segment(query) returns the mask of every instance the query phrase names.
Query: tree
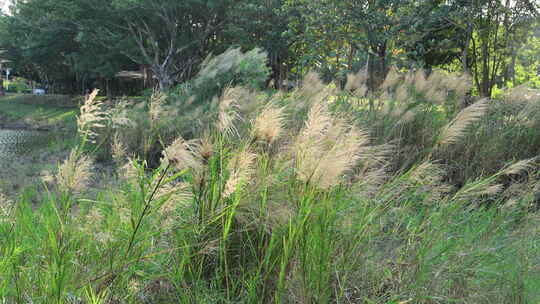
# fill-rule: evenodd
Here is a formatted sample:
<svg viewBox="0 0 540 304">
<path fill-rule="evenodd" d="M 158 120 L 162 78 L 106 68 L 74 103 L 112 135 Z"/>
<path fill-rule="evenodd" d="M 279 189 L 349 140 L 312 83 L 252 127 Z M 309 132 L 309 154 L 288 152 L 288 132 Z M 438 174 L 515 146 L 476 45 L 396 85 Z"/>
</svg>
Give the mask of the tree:
<svg viewBox="0 0 540 304">
<path fill-rule="evenodd" d="M 518 1 L 506 0 L 456 0 L 451 2 L 454 12 L 450 20 L 465 31 L 464 43 L 462 47 L 462 62 L 464 71 L 471 70 L 476 87 L 480 95 L 490 98 L 494 86 L 499 82 L 501 76 L 507 68 L 511 58 L 515 56 L 520 40 L 522 44 L 525 40 L 524 35 L 525 31 L 534 21 L 538 13 L 538 6 L 533 1 L 525 0 Z"/>
<path fill-rule="evenodd" d="M 307 59 L 303 60 L 310 65 L 327 62 L 328 58 L 320 57 L 329 54 L 331 62 L 334 62 L 335 69 L 334 74 L 341 74 L 352 69 L 354 60 L 358 55 L 358 51 L 362 51 L 366 56 L 366 65 L 368 73 L 368 84 L 371 89 L 375 89 L 385 77 L 389 67 L 388 60 L 389 52 L 392 48 L 401 29 L 407 26 L 404 22 L 402 11 L 411 2 L 407 0 L 319 0 L 315 1 L 299 0 L 288 0 L 289 11 L 297 11 L 296 17 L 291 23 L 292 30 L 297 38 L 295 45 L 296 50 Z"/>
<path fill-rule="evenodd" d="M 157 79 L 160 90 L 166 90 L 176 82 L 188 79 L 193 75 L 195 65 L 201 62 L 212 49 L 213 44 L 223 29 L 226 18 L 226 12 L 232 4 L 233 0 L 220 0 L 210 1 L 188 0 L 183 1 L 171 0 L 114 0 L 112 7 L 113 16 L 110 21 L 95 28 L 94 37 L 101 40 L 104 44 L 119 50 L 134 62 L 143 65 L 149 65 Z"/>
<path fill-rule="evenodd" d="M 236 45 L 240 46 L 245 50 L 250 50 L 258 47 L 263 49 L 267 52 L 270 66 L 272 70 L 271 78 L 275 81 L 276 88 L 282 87 L 284 80 L 288 78 L 288 73 L 291 68 L 296 62 L 290 50 L 291 44 L 290 39 L 284 34 L 288 31 L 289 16 L 283 8 L 286 0 L 270 0 L 266 1 L 254 0 L 246 0 L 237 4 L 234 9 L 229 11 L 230 16 L 225 33 L 225 44 Z"/>
<path fill-rule="evenodd" d="M 0 18 L 0 34 L 3 47 L 8 50 L 8 54 L 18 74 L 27 78 L 41 82 L 52 90 L 60 91 L 66 93 L 81 93 L 101 79 L 111 80 L 117 71 L 135 64 L 117 51 L 102 47 L 91 35 L 89 29 L 95 28 L 97 24 L 102 24 L 109 15 L 93 9 L 89 4 L 105 6 L 109 0 L 30 0 L 28 1 L 18 1 L 13 8 L 12 15 L 5 15 Z"/>
<path fill-rule="evenodd" d="M 65 62 L 65 54 L 74 51 L 77 47 L 72 39 L 76 34 L 72 27 L 67 24 L 60 14 L 56 15 L 56 11 L 50 12 L 44 16 L 43 12 L 53 5 L 64 8 L 63 5 L 68 3 L 54 3 L 49 0 L 38 1 L 18 2 L 16 12 L 11 16 L 3 16 L 3 47 L 8 51 L 8 55 L 16 55 L 11 57 L 19 72 L 28 72 L 28 76 L 39 79 L 50 87 L 54 86 L 54 79 L 69 78 L 71 74 L 68 66 Z"/>
<path fill-rule="evenodd" d="M 412 3 L 402 11 L 402 22 L 408 25 L 400 28 L 397 39 L 396 48 L 402 50 L 408 64 L 429 70 L 433 67 L 447 65 L 455 61 L 460 59 L 462 47 L 466 37 L 466 32 L 449 20 L 448 16 L 453 13 L 452 6 L 448 5 L 447 1 L 439 0 L 434 0 L 430 1 L 419 1 Z"/>
</svg>

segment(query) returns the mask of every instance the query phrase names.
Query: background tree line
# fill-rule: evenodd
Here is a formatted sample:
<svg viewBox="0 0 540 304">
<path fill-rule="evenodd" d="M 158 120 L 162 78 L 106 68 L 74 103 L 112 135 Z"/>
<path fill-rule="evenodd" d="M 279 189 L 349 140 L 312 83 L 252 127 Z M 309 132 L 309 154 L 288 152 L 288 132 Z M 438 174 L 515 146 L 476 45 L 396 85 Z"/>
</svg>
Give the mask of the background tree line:
<svg viewBox="0 0 540 304">
<path fill-rule="evenodd" d="M 370 89 L 377 87 L 392 66 L 405 69 L 423 68 L 429 70 L 434 68 L 471 73 L 473 77 L 475 94 L 492 97 L 495 89 L 527 82 L 539 87 L 540 35 L 538 19 L 539 3 L 534 0 L 223 0 L 13 0 L 10 11 L 0 17 L 0 47 L 7 51 L 5 55 L 17 75 L 40 82 L 52 91 L 60 93 L 80 93 L 97 86 L 109 95 L 140 94 L 143 89 L 157 86 L 163 91 L 194 77 L 207 56 L 219 54 L 232 47 L 239 47 L 246 50 L 258 47 L 266 51 L 272 80 L 276 87 L 285 86 L 284 80 L 294 80 L 311 70 L 317 71 L 326 80 L 344 81 L 348 73 L 363 69 L 367 70 Z"/>
</svg>

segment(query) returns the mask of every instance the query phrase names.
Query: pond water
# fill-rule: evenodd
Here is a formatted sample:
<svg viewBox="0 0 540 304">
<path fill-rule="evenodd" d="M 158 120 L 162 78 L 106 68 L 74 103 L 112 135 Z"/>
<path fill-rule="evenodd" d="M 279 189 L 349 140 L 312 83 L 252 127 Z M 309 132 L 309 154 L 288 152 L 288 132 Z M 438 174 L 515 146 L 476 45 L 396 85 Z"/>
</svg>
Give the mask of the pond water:
<svg viewBox="0 0 540 304">
<path fill-rule="evenodd" d="M 16 158 L 24 155 L 36 150 L 47 146 L 50 138 L 49 132 L 41 131 L 17 129 L 0 129 L 0 164 L 16 160 Z"/>
</svg>

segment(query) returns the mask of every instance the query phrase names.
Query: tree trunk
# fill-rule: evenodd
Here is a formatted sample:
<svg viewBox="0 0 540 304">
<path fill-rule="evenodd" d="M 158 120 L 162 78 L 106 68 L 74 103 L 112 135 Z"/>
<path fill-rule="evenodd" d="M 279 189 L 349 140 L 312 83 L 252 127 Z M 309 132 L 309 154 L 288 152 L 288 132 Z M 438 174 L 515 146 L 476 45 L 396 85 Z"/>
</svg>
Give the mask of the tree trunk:
<svg viewBox="0 0 540 304">
<path fill-rule="evenodd" d="M 152 70 L 150 66 L 145 64 L 146 65 L 141 65 L 141 69 L 143 74 L 143 89 L 153 88 L 154 86 L 153 79 L 153 75 Z"/>
<path fill-rule="evenodd" d="M 162 66 L 154 66 L 153 71 L 157 79 L 158 83 L 158 87 L 160 91 L 165 91 L 169 89 L 173 84 L 173 81 L 172 76 L 166 69 L 161 67 Z"/>
<path fill-rule="evenodd" d="M 482 97 L 490 97 L 490 87 L 491 85 L 489 69 L 489 58 L 488 41 L 482 41 L 482 67 L 481 88 L 480 93 Z"/>
<path fill-rule="evenodd" d="M 352 44 L 350 44 L 350 50 L 348 56 L 347 63 L 347 67 L 350 73 L 353 69 L 353 64 L 354 58 L 356 55 L 357 51 L 356 47 Z"/>
<path fill-rule="evenodd" d="M 464 73 L 470 73 L 469 69 L 468 54 L 471 39 L 472 31 L 472 20 L 467 26 L 465 44 L 462 53 L 462 69 Z"/>
<path fill-rule="evenodd" d="M 374 91 L 383 83 L 386 76 L 387 71 L 386 54 L 386 44 L 378 45 L 374 50 L 377 56 L 374 56 L 368 53 L 368 87 L 370 91 Z"/>
</svg>

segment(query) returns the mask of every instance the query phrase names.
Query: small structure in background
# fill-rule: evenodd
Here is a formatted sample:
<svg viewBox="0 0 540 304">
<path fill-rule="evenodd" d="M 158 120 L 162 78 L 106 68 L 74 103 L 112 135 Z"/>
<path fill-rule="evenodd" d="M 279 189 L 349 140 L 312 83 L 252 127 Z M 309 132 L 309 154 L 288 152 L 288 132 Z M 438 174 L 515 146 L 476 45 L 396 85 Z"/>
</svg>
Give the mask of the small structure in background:
<svg viewBox="0 0 540 304">
<path fill-rule="evenodd" d="M 4 64 L 10 62 L 10 60 L 0 58 L 0 96 L 5 96 L 4 79 L 3 74 L 4 68 Z M 4 50 L 0 50 L 0 55 L 3 55 L 6 51 Z"/>
<path fill-rule="evenodd" d="M 45 95 L 45 90 L 40 88 L 36 88 L 34 89 L 33 90 L 33 94 L 36 95 Z"/>
</svg>

